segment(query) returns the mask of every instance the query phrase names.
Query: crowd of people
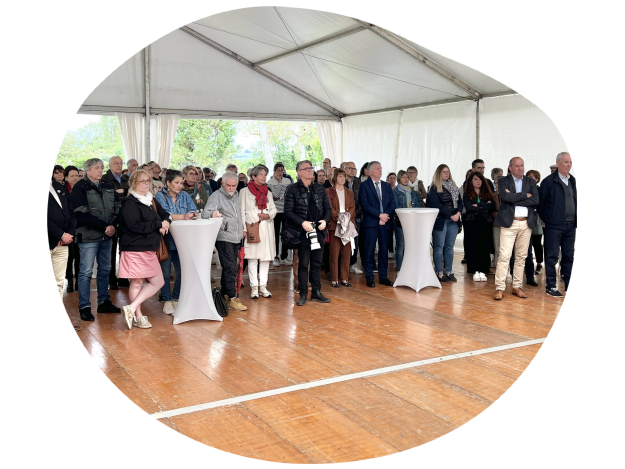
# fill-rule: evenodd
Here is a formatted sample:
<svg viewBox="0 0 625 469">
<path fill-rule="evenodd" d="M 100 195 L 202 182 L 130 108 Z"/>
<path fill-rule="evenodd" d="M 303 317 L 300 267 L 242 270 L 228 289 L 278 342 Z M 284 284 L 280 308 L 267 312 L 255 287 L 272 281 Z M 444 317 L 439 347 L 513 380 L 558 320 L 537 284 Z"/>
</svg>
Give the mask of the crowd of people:
<svg viewBox="0 0 625 469">
<path fill-rule="evenodd" d="M 376 287 L 375 272 L 380 285 L 394 286 L 388 276 L 389 258 L 396 258 L 396 271 L 402 268 L 406 241 L 396 209 L 422 207 L 439 209 L 432 233 L 433 267 L 441 283 L 458 281 L 453 272 L 454 247 L 458 233 L 464 229 L 464 257 L 462 262 L 475 282 L 484 282 L 494 268 L 495 300 L 503 299 L 509 271 L 512 275 L 512 295 L 527 299 L 523 289 L 523 271 L 526 285 L 538 286 L 534 275 L 546 274 L 546 294 L 556 298 L 564 297 L 557 287 L 556 263 L 566 292 L 571 276 L 577 216 L 576 180 L 571 174 L 571 154 L 559 153 L 549 175 L 541 181 L 539 170 L 525 171 L 523 158 L 511 158 L 506 176 L 501 168 L 493 168 L 490 179 L 485 177 L 485 162 L 476 158 L 460 184 L 455 182 L 448 165 L 439 164 L 427 189 L 414 166 L 391 173 L 382 181 L 383 167 L 377 160 L 363 164 L 358 175 L 356 164 L 347 161 L 335 168 L 327 157 L 318 171 L 308 159 L 297 163 L 295 181 L 279 162 L 271 170 L 260 164 L 243 173 L 232 163 L 217 181 L 214 170 L 187 165 L 181 171 L 160 167 L 154 160 L 141 166 L 133 158 L 125 163 L 119 156 L 110 157 L 106 173 L 104 162 L 96 157 L 85 161 L 83 168 L 54 166 L 51 180 L 48 213 L 49 247 L 60 296 L 67 278 L 67 293 L 78 292 L 79 312 L 82 321 L 94 321 L 89 287 L 96 264 L 97 313 L 121 313 L 126 327 L 151 328 L 151 324 L 141 309 L 142 302 L 158 293 L 165 314 L 174 314 L 180 293 L 182 277 L 176 243 L 168 228 L 173 221 L 217 217 L 223 219 L 215 245 L 221 268 L 221 287 L 228 309 L 246 311 L 236 288 L 240 249 L 244 248 L 252 299 L 269 298 L 269 269 L 281 265 L 293 265 L 294 289 L 300 294 L 295 305 L 304 306 L 308 300 L 327 304 L 331 301 L 321 293 L 321 267 L 333 288 L 351 287 L 350 274 L 364 274 L 367 287 Z M 127 287 L 129 303 L 120 308 L 111 302 L 109 291 Z M 160 245 L 167 245 L 168 256 L 160 261 L 157 254 Z M 119 272 L 115 264 L 119 249 Z M 172 291 L 170 279 L 175 278 Z"/>
</svg>

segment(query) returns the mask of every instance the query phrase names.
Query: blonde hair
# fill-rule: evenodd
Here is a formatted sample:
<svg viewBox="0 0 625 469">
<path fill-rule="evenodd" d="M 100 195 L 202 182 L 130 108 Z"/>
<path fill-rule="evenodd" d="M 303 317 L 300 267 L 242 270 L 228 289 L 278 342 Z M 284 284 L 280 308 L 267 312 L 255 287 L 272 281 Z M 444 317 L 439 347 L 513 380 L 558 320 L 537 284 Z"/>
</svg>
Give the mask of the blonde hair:
<svg viewBox="0 0 625 469">
<path fill-rule="evenodd" d="M 182 171 L 183 174 L 186 178 L 187 173 L 192 170 L 196 172 L 196 173 L 198 172 L 197 168 L 193 165 L 188 165 L 184 167 Z M 197 177 L 197 174 L 196 175 Z"/>
<path fill-rule="evenodd" d="M 437 192 L 441 193 L 443 192 L 442 179 L 442 172 L 445 168 L 449 170 L 449 180 L 456 188 L 457 186 L 455 182 L 452 177 L 451 172 L 448 166 L 444 164 L 440 164 L 437 168 L 433 176 L 432 185 L 436 186 Z"/>
<path fill-rule="evenodd" d="M 144 169 L 136 169 L 131 175 L 129 179 L 129 183 L 130 187 L 131 190 L 136 191 L 136 189 L 139 183 L 139 179 L 142 174 L 146 176 L 149 180 L 151 184 L 153 177 L 151 173 Z"/>
</svg>

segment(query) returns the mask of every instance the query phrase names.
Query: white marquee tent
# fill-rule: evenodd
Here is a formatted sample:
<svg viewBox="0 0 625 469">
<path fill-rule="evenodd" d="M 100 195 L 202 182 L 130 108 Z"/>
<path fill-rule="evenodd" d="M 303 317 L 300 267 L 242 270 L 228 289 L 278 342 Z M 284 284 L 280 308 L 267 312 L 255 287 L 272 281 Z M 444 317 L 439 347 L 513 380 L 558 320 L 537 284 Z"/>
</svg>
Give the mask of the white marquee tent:
<svg viewBox="0 0 625 469">
<path fill-rule="evenodd" d="M 504 85 L 470 68 L 439 55 L 373 24 L 344 16 L 316 11 L 281 7 L 256 7 L 227 12 L 202 19 L 182 27 L 165 36 L 131 58 L 111 74 L 85 101 L 78 113 L 119 115 L 127 157 L 134 156 L 142 162 L 152 159 L 167 167 L 179 118 L 205 118 L 316 121 L 324 154 L 336 162 L 354 160 L 358 166 L 374 159 L 382 162 L 384 171 L 395 171 L 411 164 L 417 166 L 420 178 L 428 183 L 438 163 L 447 163 L 458 182 L 475 157 L 485 158 L 488 167 L 506 167 L 511 156 L 522 156 L 526 162 L 526 169 L 534 168 L 546 174 L 557 153 L 566 149 L 561 136 L 549 118 L 533 104 Z"/>
</svg>

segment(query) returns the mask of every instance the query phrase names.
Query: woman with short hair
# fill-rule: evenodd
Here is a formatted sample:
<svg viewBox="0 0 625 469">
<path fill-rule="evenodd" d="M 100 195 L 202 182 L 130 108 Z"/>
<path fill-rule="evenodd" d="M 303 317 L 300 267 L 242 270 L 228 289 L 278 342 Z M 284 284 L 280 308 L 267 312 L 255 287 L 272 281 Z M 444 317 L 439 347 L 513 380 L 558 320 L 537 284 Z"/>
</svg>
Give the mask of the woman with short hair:
<svg viewBox="0 0 625 469">
<path fill-rule="evenodd" d="M 167 173 L 164 186 L 155 196 L 156 201 L 168 212 L 170 221 L 179 220 L 186 220 L 197 218 L 198 214 L 194 203 L 188 193 L 183 190 L 183 174 L 179 171 L 170 169 Z M 164 303 L 163 313 L 172 315 L 179 298 L 181 283 L 181 275 L 180 260 L 173 236 L 169 232 L 168 258 L 160 263 L 165 282 L 161 289 L 162 300 Z M 176 272 L 174 288 L 172 293 L 170 282 L 172 262 Z"/>
<path fill-rule="evenodd" d="M 486 275 L 490 268 L 490 248 L 492 240 L 492 232 L 493 214 L 498 208 L 492 192 L 489 185 L 481 172 L 473 171 L 468 177 L 465 184 L 465 191 L 463 197 L 463 203 L 466 213 L 464 221 L 465 257 L 467 264 L 467 273 L 473 274 L 473 281 L 487 281 Z"/>
<path fill-rule="evenodd" d="M 245 223 L 244 231 L 247 232 L 248 225 L 258 224 L 260 242 L 251 242 L 249 232 L 244 241 L 245 257 L 248 261 L 248 273 L 250 282 L 252 299 L 258 299 L 260 295 L 268 299 L 271 295 L 267 288 L 269 266 L 275 255 L 275 248 L 274 219 L 277 213 L 273 199 L 270 195 L 266 184 L 268 168 L 263 165 L 257 165 L 249 171 L 251 179 L 247 186 L 240 190 L 239 195 L 241 214 Z"/>
<path fill-rule="evenodd" d="M 459 190 L 452 177 L 449 167 L 442 163 L 436 169 L 426 201 L 426 207 L 439 209 L 432 233 L 433 243 L 433 258 L 437 275 L 441 282 L 458 281 L 452 272 L 454 252 L 453 248 L 461 223 L 460 219 L 463 205 Z M 444 259 L 444 271 L 443 268 L 443 257 Z"/>
<path fill-rule="evenodd" d="M 183 189 L 191 198 L 199 212 L 203 211 L 207 201 L 208 197 L 206 190 L 203 185 L 197 182 L 198 171 L 196 167 L 192 165 L 186 165 L 182 171 L 184 179 L 183 184 Z"/>
<path fill-rule="evenodd" d="M 353 286 L 349 282 L 349 266 L 351 255 L 351 243 L 343 244 L 342 238 L 336 235 L 336 230 L 340 227 L 339 214 L 344 213 L 349 213 L 350 217 L 350 222 L 356 230 L 355 217 L 356 219 L 355 202 L 353 192 L 349 189 L 345 187 L 346 177 L 346 172 L 342 169 L 335 169 L 332 178 L 332 187 L 326 190 L 332 211 L 330 221 L 328 226 L 329 234 L 329 241 L 330 245 L 324 248 L 329 249 L 330 259 L 330 270 L 332 287 L 339 288 L 341 284 L 346 287 Z M 339 255 L 341 260 L 339 270 Z"/>
<path fill-rule="evenodd" d="M 76 241 L 76 236 L 74 239 L 68 246 L 68 260 L 65 277 L 68 281 L 66 292 L 68 293 L 72 293 L 78 289 L 77 281 L 80 263 L 80 253 L 78 245 Z M 70 165 L 65 168 L 63 172 L 63 177 L 65 181 L 65 185 L 68 195 L 71 194 L 72 189 L 79 180 L 79 169 Z M 74 275 L 76 278 L 76 283 L 74 283 Z"/>
<path fill-rule="evenodd" d="M 153 176 L 146 170 L 136 170 L 131 176 L 129 182 L 130 186 L 127 197 L 123 198 L 120 220 L 121 229 L 124 234 L 120 239 L 120 252 L 119 277 L 130 279 L 130 285 L 128 293 L 131 304 L 121 307 L 122 317 L 126 327 L 151 328 L 152 326 L 141 310 L 141 304 L 160 290 L 164 284 L 164 277 L 156 253 L 161 241 L 161 237 L 167 233 L 170 225 L 169 214 L 157 201 L 153 201 L 153 197 L 150 191 Z"/>
<path fill-rule="evenodd" d="M 421 207 L 421 201 L 419 195 L 418 190 L 414 189 L 409 186 L 409 176 L 406 171 L 400 170 L 397 174 L 398 185 L 393 191 L 396 209 L 403 208 L 412 208 Z M 401 269 L 405 247 L 405 243 L 403 231 L 399 218 L 395 212 L 393 215 L 393 227 L 395 234 L 396 241 L 395 252 L 395 256 L 397 267 L 397 271 Z"/>
</svg>

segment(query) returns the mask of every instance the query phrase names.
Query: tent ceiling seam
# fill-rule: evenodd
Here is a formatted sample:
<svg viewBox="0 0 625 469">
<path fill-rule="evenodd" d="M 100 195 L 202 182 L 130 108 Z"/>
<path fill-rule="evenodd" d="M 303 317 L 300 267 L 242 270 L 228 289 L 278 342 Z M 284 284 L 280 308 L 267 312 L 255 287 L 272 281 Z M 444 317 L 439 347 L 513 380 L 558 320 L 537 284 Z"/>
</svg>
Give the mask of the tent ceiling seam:
<svg viewBox="0 0 625 469">
<path fill-rule="evenodd" d="M 304 98 L 322 108 L 338 117 L 343 117 L 345 114 L 284 80 L 261 67 L 256 66 L 250 61 L 230 50 L 218 43 L 187 26 L 184 26 L 179 29 L 198 40 L 226 55 L 236 61 L 262 75 L 298 95 Z"/>
</svg>

